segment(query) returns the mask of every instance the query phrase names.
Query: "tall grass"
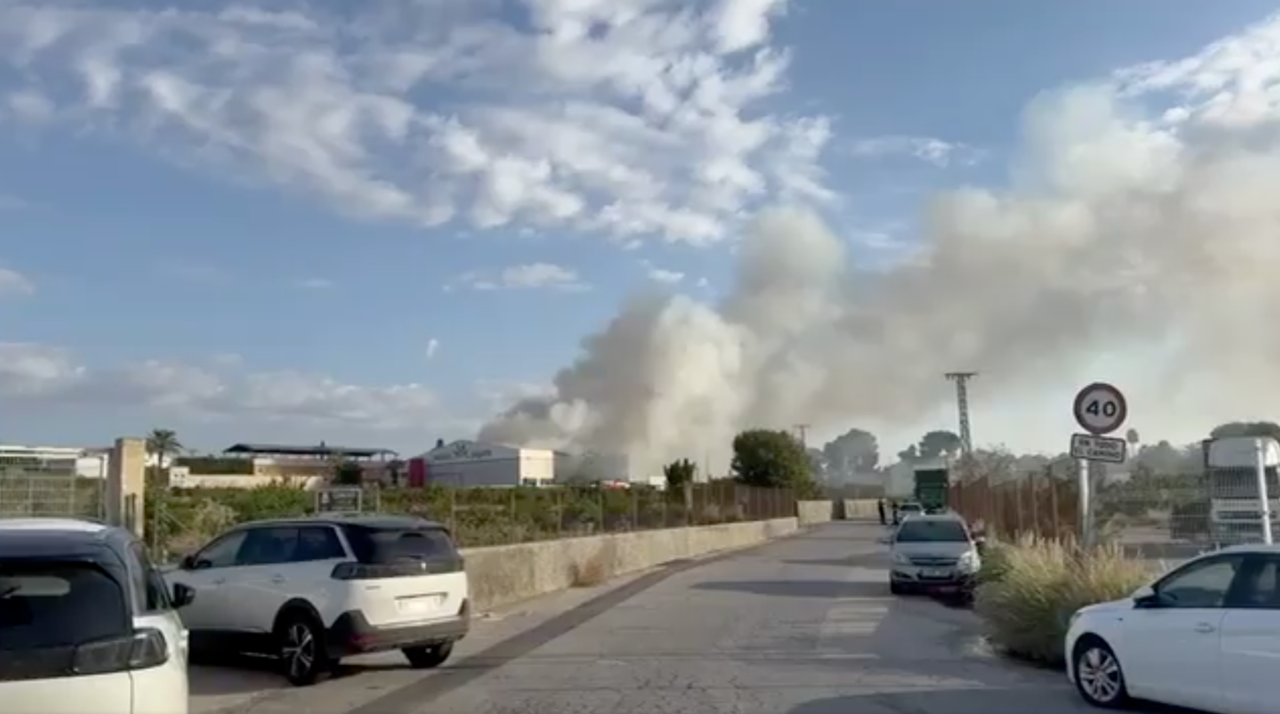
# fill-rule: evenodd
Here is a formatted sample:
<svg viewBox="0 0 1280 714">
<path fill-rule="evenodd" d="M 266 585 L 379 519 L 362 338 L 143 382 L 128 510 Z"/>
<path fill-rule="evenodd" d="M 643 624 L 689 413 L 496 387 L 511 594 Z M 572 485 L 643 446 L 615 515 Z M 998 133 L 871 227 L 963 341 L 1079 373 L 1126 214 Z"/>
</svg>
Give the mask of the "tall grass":
<svg viewBox="0 0 1280 714">
<path fill-rule="evenodd" d="M 1127 557 L 1121 548 L 1110 545 L 1084 551 L 1073 542 L 1024 537 L 1012 543 L 994 543 L 988 546 L 975 594 L 975 610 L 984 621 L 993 644 L 1008 654 L 1048 665 L 1060 666 L 1064 663 L 1063 644 L 1071 613 L 1083 606 L 1123 598 L 1151 580 L 1158 570 L 1146 562 Z"/>
</svg>

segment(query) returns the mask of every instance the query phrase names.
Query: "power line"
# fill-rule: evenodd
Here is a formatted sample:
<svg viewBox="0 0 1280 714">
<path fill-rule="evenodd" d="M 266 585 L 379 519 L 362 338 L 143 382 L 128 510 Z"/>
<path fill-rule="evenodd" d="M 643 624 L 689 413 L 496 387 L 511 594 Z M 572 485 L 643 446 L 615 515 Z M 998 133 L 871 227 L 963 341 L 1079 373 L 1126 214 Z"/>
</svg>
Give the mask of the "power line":
<svg viewBox="0 0 1280 714">
<path fill-rule="evenodd" d="M 955 382 L 956 388 L 956 396 L 959 419 L 959 434 L 962 452 L 966 457 L 972 453 L 972 443 L 967 389 L 968 381 L 979 374 L 975 372 L 949 372 L 944 375 L 949 380 Z"/>
</svg>

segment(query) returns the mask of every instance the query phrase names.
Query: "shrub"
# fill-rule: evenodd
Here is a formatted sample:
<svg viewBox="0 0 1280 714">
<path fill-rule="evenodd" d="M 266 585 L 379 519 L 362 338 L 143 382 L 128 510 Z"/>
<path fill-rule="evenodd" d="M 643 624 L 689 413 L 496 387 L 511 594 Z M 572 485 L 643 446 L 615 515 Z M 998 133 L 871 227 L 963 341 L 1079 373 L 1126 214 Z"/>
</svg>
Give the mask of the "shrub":
<svg viewBox="0 0 1280 714">
<path fill-rule="evenodd" d="M 1151 579 L 1155 570 L 1145 562 L 1127 557 L 1121 548 L 1109 545 L 1086 552 L 1067 542 L 1025 537 L 1012 544 L 999 544 L 989 549 L 975 594 L 975 609 L 984 622 L 993 645 L 1010 655 L 1049 665 L 1063 665 L 1062 647 L 1070 615 L 1079 608 L 1090 604 L 1123 598 Z"/>
</svg>

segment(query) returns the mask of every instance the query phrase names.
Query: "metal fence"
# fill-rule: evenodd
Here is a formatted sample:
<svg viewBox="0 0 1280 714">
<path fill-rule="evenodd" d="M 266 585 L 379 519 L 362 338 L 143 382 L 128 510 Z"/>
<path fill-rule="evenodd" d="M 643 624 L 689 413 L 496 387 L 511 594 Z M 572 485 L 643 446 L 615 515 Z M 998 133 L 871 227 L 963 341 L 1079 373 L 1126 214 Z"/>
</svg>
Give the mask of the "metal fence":
<svg viewBox="0 0 1280 714">
<path fill-rule="evenodd" d="M 450 528 L 459 544 L 466 547 L 489 546 L 600 534 L 782 518 L 796 516 L 795 495 L 791 490 L 755 488 L 725 481 L 694 485 L 685 492 L 665 492 L 650 488 L 613 489 L 590 487 L 516 488 L 367 488 L 362 497 L 364 511 L 413 515 L 435 520 Z M 146 500 L 148 540 L 158 559 L 189 553 L 223 528 L 257 519 L 301 516 L 313 512 L 314 493 L 290 486 L 267 486 L 254 489 L 210 488 L 157 491 Z"/>
<path fill-rule="evenodd" d="M 1099 467 L 1090 468 L 1089 542 L 1119 544 L 1132 554 L 1150 558 L 1171 559 L 1186 558 L 1227 544 L 1262 541 L 1261 517 L 1263 509 L 1257 486 L 1257 472 L 1254 468 L 1221 469 L 1190 472 L 1160 473 L 1140 466 L 1125 473 L 1109 474 Z M 1083 535 L 1081 527 L 1078 472 L 1074 465 L 994 481 L 986 478 L 961 481 L 951 487 L 951 503 L 959 513 L 997 537 L 1012 538 L 1026 533 L 1053 539 L 1076 539 Z M 1268 475 L 1269 509 L 1274 529 L 1280 532 L 1280 486 L 1273 473 Z"/>
<path fill-rule="evenodd" d="M 74 460 L 17 459 L 0 456 L 0 518 L 27 517 L 53 517 L 102 518 L 104 513 L 106 478 L 84 478 L 78 474 Z"/>
</svg>

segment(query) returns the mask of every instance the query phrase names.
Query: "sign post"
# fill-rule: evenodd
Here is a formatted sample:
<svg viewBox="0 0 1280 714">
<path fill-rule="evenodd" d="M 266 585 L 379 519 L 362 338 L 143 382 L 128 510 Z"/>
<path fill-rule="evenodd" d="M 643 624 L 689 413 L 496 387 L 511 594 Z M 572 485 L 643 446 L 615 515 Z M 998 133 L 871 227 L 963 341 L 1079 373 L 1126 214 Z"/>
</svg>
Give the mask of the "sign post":
<svg viewBox="0 0 1280 714">
<path fill-rule="evenodd" d="M 1127 401 L 1119 389 L 1107 383 L 1096 382 L 1086 386 L 1077 393 L 1073 405 L 1073 415 L 1078 425 L 1087 433 L 1073 435 L 1071 441 L 1071 455 L 1077 460 L 1079 476 L 1079 506 L 1082 546 L 1092 548 L 1094 531 L 1092 517 L 1090 461 L 1124 463 L 1128 444 L 1124 439 L 1109 438 L 1105 436 L 1118 430 L 1127 418 Z"/>
</svg>

